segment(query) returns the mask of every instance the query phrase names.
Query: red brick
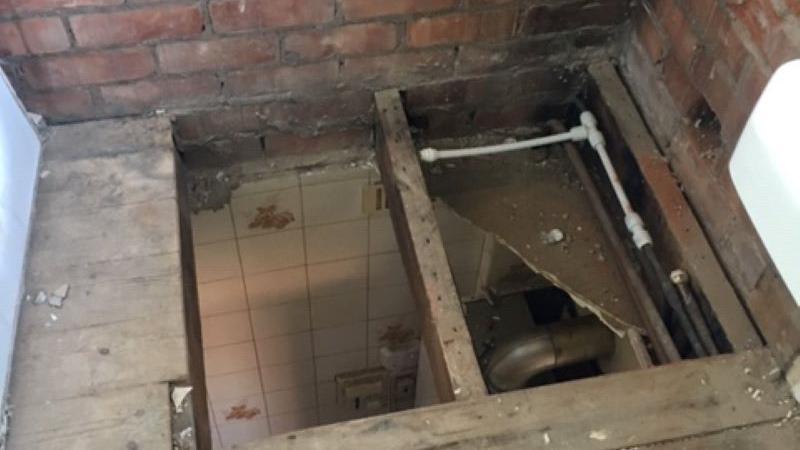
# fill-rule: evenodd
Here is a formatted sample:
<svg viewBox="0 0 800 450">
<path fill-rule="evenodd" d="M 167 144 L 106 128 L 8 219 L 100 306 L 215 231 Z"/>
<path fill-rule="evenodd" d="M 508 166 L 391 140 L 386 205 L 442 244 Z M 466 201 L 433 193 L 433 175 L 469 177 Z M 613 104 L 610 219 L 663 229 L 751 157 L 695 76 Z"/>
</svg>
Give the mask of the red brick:
<svg viewBox="0 0 800 450">
<path fill-rule="evenodd" d="M 111 86 L 104 86 L 100 88 L 101 96 L 108 107 L 109 112 L 118 113 L 138 113 L 150 111 L 158 107 L 175 106 L 192 106 L 211 102 L 218 98 L 221 90 L 219 81 L 213 75 L 202 75 L 193 77 L 153 80 L 144 80 L 128 84 Z"/>
<path fill-rule="evenodd" d="M 25 80 L 33 87 L 38 89 L 107 83 L 106 82 L 132 80 L 142 78 L 154 72 L 156 67 L 149 49 L 126 49 L 120 50 L 99 52 L 77 55 L 41 57 L 36 60 L 27 62 L 22 65 Z"/>
<path fill-rule="evenodd" d="M 277 44 L 275 37 L 237 37 L 205 41 L 192 41 L 164 44 L 157 46 L 157 53 L 162 71 L 169 73 L 180 73 L 207 70 L 213 70 L 242 67 L 249 65 L 266 63 L 276 60 Z"/>
<path fill-rule="evenodd" d="M 352 130 L 338 130 L 323 132 L 319 134 L 307 135 L 279 132 L 268 133 L 265 137 L 265 149 L 268 157 L 279 156 L 311 154 L 341 150 L 365 150 L 371 147 L 371 132 L 367 129 L 354 129 Z"/>
<path fill-rule="evenodd" d="M 271 102 L 260 106 L 257 115 L 262 122 L 264 126 L 271 126 L 279 129 L 304 128 L 311 124 L 315 127 L 324 127 L 339 126 L 358 123 L 369 123 L 372 118 L 372 110 L 374 103 L 374 96 L 372 91 L 362 90 L 338 93 L 332 96 L 297 99 L 290 101 Z"/>
<path fill-rule="evenodd" d="M 88 6 L 106 6 L 123 4 L 125 0 L 11 0 L 17 12 L 44 11 L 59 9 L 78 8 Z"/>
<path fill-rule="evenodd" d="M 70 88 L 43 93 L 28 93 L 22 95 L 23 102 L 28 110 L 42 115 L 49 121 L 54 122 L 66 122 L 84 119 L 96 116 L 97 112 L 94 106 L 91 96 L 88 91 L 82 88 Z"/>
<path fill-rule="evenodd" d="M 19 24 L 21 31 L 27 45 L 28 49 L 31 53 L 52 53 L 66 50 L 70 48 L 70 42 L 62 22 L 59 18 L 49 17 L 45 18 L 33 18 L 21 20 Z"/>
<path fill-rule="evenodd" d="M 410 23 L 407 28 L 408 44 L 412 47 L 425 47 L 438 45 L 469 42 L 481 39 L 499 39 L 509 37 L 514 32 L 515 14 L 513 10 L 471 14 L 458 14 L 433 17 L 424 17 Z"/>
<path fill-rule="evenodd" d="M 767 5 L 765 0 L 751 0 L 744 2 L 727 2 L 728 8 L 736 19 L 744 25 L 754 42 L 759 48 L 763 48 L 767 34 L 771 28 L 776 26 L 780 23 L 780 19 L 770 5 Z"/>
<path fill-rule="evenodd" d="M 213 26 L 215 31 L 220 32 L 236 31 L 261 28 L 275 28 L 325 23 L 334 19 L 334 0 L 222 0 L 212 2 L 209 7 Z"/>
<path fill-rule="evenodd" d="M 634 22 L 636 33 L 650 58 L 652 63 L 656 64 L 660 62 L 666 54 L 667 49 L 665 39 L 662 33 L 648 12 L 643 8 L 637 10 Z"/>
<path fill-rule="evenodd" d="M 318 31 L 294 33 L 288 35 L 283 42 L 284 57 L 289 60 L 309 60 L 326 58 L 336 54 L 346 55 L 369 54 L 392 50 L 397 46 L 398 41 L 397 30 L 393 24 L 383 23 L 369 23 L 365 24 L 349 25 L 327 31 Z"/>
<path fill-rule="evenodd" d="M 76 39 L 77 45 L 85 47 L 99 47 L 131 43 L 136 43 L 156 39 L 166 39 L 193 36 L 203 32 L 203 20 L 199 7 L 191 5 L 164 6 L 104 14 L 87 14 L 70 17 L 70 23 Z"/>
<path fill-rule="evenodd" d="M 443 10 L 452 9 L 458 6 L 459 0 L 341 0 L 341 4 L 344 14 L 347 19 L 355 19 L 368 18 L 382 16 L 411 14 L 415 13 L 439 11 Z"/>
<path fill-rule="evenodd" d="M 0 57 L 26 54 L 27 50 L 16 22 L 4 22 L 0 24 Z"/>
<path fill-rule="evenodd" d="M 426 52 L 406 53 L 397 53 L 386 55 L 353 59 L 346 59 L 342 68 L 341 76 L 343 80 L 370 84 L 374 86 L 409 86 L 451 76 L 453 72 L 454 60 L 454 52 L 450 50 L 435 50 Z"/>
<path fill-rule="evenodd" d="M 662 61 L 662 74 L 665 85 L 676 106 L 683 117 L 690 117 L 698 105 L 704 101 L 702 96 L 692 84 L 683 65 L 672 55 L 670 55 Z"/>
<path fill-rule="evenodd" d="M 259 95 L 280 92 L 296 92 L 305 93 L 335 89 L 338 70 L 338 61 L 329 61 L 321 63 L 298 66 L 286 66 L 269 69 L 247 70 L 231 73 L 225 77 L 225 93 L 235 97 Z"/>
</svg>

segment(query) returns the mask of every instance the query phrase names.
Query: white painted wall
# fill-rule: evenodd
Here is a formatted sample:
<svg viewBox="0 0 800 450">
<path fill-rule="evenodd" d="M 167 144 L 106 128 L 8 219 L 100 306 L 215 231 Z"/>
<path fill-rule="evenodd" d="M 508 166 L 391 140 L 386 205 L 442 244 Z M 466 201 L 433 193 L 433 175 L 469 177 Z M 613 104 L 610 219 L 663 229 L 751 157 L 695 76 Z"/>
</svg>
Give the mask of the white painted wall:
<svg viewBox="0 0 800 450">
<path fill-rule="evenodd" d="M 41 149 L 41 145 L 37 135 L 20 105 L 5 75 L 0 70 L 0 394 L 0 407 L 5 408 L 5 397 L 9 376 L 19 304 L 23 294 L 24 265 Z"/>
</svg>

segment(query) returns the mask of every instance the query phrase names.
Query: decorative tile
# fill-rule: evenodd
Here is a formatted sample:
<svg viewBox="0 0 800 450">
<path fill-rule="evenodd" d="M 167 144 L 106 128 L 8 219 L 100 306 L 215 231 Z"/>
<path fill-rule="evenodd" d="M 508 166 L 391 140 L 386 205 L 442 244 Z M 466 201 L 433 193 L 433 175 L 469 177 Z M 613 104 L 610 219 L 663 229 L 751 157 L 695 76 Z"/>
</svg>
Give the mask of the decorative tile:
<svg viewBox="0 0 800 450">
<path fill-rule="evenodd" d="M 416 311 L 415 301 L 407 283 L 402 285 L 375 288 L 369 290 L 369 318 L 373 319 L 409 313 Z"/>
<path fill-rule="evenodd" d="M 303 237 L 299 229 L 239 239 L 244 274 L 253 274 L 294 267 L 301 266 L 305 263 Z"/>
<path fill-rule="evenodd" d="M 266 418 L 267 414 L 263 393 L 259 392 L 258 393 L 246 396 L 229 398 L 224 400 L 218 400 L 213 403 L 213 408 L 214 419 L 218 426 L 222 426 L 232 423 L 241 423 Z"/>
<path fill-rule="evenodd" d="M 232 198 L 231 205 L 236 232 L 239 238 L 299 228 L 303 222 L 301 207 L 300 192 L 299 188 L 268 192 Z"/>
<path fill-rule="evenodd" d="M 364 321 L 367 317 L 367 295 L 365 290 L 331 297 L 320 298 L 311 301 L 311 312 L 312 328 L 317 329 L 334 327 L 343 325 L 357 321 Z"/>
<path fill-rule="evenodd" d="M 357 221 L 310 227 L 306 228 L 306 235 L 307 255 L 309 264 L 367 256 L 367 223 L 366 219 Z"/>
<path fill-rule="evenodd" d="M 218 314 L 239 311 L 247 310 L 248 306 L 241 275 L 234 278 L 206 283 L 200 283 L 198 286 L 198 300 L 201 317 L 206 317 Z"/>
<path fill-rule="evenodd" d="M 308 265 L 309 289 L 311 298 L 329 297 L 333 296 L 361 290 L 366 290 L 367 284 L 367 258 L 357 258 L 318 264 Z"/>
<path fill-rule="evenodd" d="M 245 275 L 245 282 L 249 307 L 255 309 L 272 305 L 308 300 L 308 291 L 305 266 L 254 274 Z"/>
<path fill-rule="evenodd" d="M 212 376 L 233 373 L 255 368 L 257 367 L 254 342 L 243 343 L 211 348 L 204 351 L 204 359 L 206 376 Z"/>
<path fill-rule="evenodd" d="M 260 339 L 256 341 L 256 348 L 259 365 L 266 366 L 280 365 L 300 361 L 309 360 L 313 358 L 313 353 L 311 336 L 310 332 L 299 333 L 279 336 L 266 339 Z"/>
<path fill-rule="evenodd" d="M 365 217 L 362 204 L 363 188 L 367 182 L 363 179 L 357 179 L 344 181 L 304 186 L 302 190 L 304 222 L 306 226 L 318 225 L 355 220 Z"/>
<path fill-rule="evenodd" d="M 215 211 L 206 210 L 191 214 L 192 237 L 194 244 L 197 245 L 219 241 L 233 239 L 235 236 L 229 205 L 225 205 L 223 208 Z"/>
<path fill-rule="evenodd" d="M 312 427 L 318 425 L 317 410 L 315 409 L 309 409 L 311 410 L 298 411 L 286 414 L 277 415 L 269 417 L 270 425 L 275 435 L 286 433 L 297 430 Z"/>
<path fill-rule="evenodd" d="M 207 348 L 232 344 L 248 341 L 252 341 L 252 334 L 250 324 L 250 316 L 248 311 L 222 314 L 204 318 L 201 322 L 203 346 Z"/>
<path fill-rule="evenodd" d="M 317 394 L 315 385 L 311 384 L 291 389 L 276 391 L 267 394 L 267 403 L 269 411 L 270 416 L 317 408 Z"/>
<path fill-rule="evenodd" d="M 313 330 L 314 354 L 318 357 L 366 349 L 367 322 L 358 322 L 336 327 L 317 330 Z"/>
<path fill-rule="evenodd" d="M 309 305 L 305 302 L 295 302 L 269 306 L 252 310 L 251 315 L 253 329 L 253 333 L 256 339 L 260 339 L 305 331 L 310 329 L 310 316 Z"/>
<path fill-rule="evenodd" d="M 314 383 L 315 379 L 315 362 L 310 360 L 280 365 L 261 367 L 262 381 L 262 386 L 265 393 L 273 392 L 278 390 L 282 390 Z"/>
<path fill-rule="evenodd" d="M 328 381 L 332 381 L 337 374 L 365 368 L 366 366 L 366 350 L 344 353 L 328 356 L 318 357 L 315 361 L 318 382 Z"/>
<path fill-rule="evenodd" d="M 417 337 L 419 336 L 420 326 L 420 320 L 417 314 L 407 314 L 378 319 L 370 320 L 368 326 L 369 330 L 368 343 L 368 347 L 379 347 L 383 345 L 382 337 L 386 335 L 388 331 L 393 328 L 400 331 L 409 330 Z"/>
<path fill-rule="evenodd" d="M 241 276 L 238 252 L 235 240 L 228 240 L 207 244 L 199 245 L 195 247 L 194 253 L 195 257 L 196 275 L 198 283 L 203 283 L 220 280 L 228 279 Z"/>
</svg>

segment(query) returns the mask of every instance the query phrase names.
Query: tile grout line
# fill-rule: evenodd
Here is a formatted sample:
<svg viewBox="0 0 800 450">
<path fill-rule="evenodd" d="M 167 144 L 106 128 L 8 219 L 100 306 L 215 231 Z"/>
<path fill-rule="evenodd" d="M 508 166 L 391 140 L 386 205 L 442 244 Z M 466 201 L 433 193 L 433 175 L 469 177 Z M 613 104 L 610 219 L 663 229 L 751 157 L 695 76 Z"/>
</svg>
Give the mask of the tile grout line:
<svg viewBox="0 0 800 450">
<path fill-rule="evenodd" d="M 271 425 L 269 421 L 269 407 L 267 403 L 266 390 L 264 386 L 264 377 L 262 372 L 257 349 L 253 321 L 252 309 L 250 305 L 249 295 L 245 281 L 245 274 L 241 255 L 238 235 L 232 207 L 229 207 L 230 217 L 233 228 L 235 246 L 240 269 L 240 274 L 246 302 L 251 335 L 252 337 L 252 343 L 255 359 L 257 372 L 259 376 L 262 400 L 264 403 L 264 414 L 267 426 L 267 431 L 271 436 Z"/>
<path fill-rule="evenodd" d="M 299 195 L 301 218 L 301 232 L 303 243 L 306 295 L 306 301 L 308 306 L 311 348 L 311 356 L 314 379 L 315 404 L 314 411 L 316 418 L 316 423 L 318 426 L 320 422 L 319 391 L 319 383 L 317 369 L 317 357 L 316 353 L 314 331 L 315 331 L 311 303 L 309 266 L 305 218 L 305 204 L 304 200 L 305 194 L 302 179 L 299 174 L 296 174 L 300 196 Z"/>
</svg>

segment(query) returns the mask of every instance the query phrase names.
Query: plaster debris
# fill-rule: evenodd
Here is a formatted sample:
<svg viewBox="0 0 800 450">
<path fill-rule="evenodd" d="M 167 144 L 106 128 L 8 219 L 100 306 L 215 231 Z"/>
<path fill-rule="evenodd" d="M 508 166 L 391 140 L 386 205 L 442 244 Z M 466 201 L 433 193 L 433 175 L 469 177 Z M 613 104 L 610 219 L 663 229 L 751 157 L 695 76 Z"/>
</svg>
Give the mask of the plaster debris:
<svg viewBox="0 0 800 450">
<path fill-rule="evenodd" d="M 551 440 L 550 436 L 548 432 L 544 432 L 542 436 L 545 444 L 548 445 L 550 444 Z"/>
<path fill-rule="evenodd" d="M 51 173 L 51 171 L 49 170 L 44 170 L 40 173 L 39 178 L 42 179 L 46 179 Z"/>
<path fill-rule="evenodd" d="M 551 245 L 562 242 L 564 240 L 565 236 L 562 230 L 556 228 L 546 232 L 541 233 L 541 238 L 542 242 L 546 245 Z"/>
<path fill-rule="evenodd" d="M 58 308 L 62 308 L 64 300 L 67 298 L 69 291 L 69 284 L 64 284 L 60 286 L 47 297 L 47 303 L 52 307 Z"/>
<path fill-rule="evenodd" d="M 608 434 L 606 430 L 592 430 L 589 435 L 589 438 L 595 440 L 603 441 L 608 439 Z"/>
<path fill-rule="evenodd" d="M 48 296 L 47 295 L 44 291 L 39 291 L 34 299 L 32 300 L 33 304 L 38 305 L 43 304 L 48 301 L 47 300 Z"/>
<path fill-rule="evenodd" d="M 193 388 L 189 386 L 177 386 L 173 388 L 171 396 L 176 413 L 183 413 L 183 404 L 186 398 Z"/>
</svg>

